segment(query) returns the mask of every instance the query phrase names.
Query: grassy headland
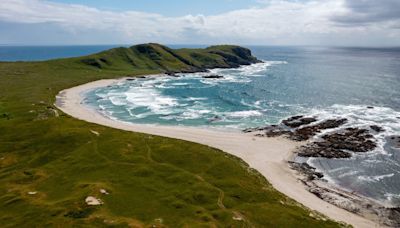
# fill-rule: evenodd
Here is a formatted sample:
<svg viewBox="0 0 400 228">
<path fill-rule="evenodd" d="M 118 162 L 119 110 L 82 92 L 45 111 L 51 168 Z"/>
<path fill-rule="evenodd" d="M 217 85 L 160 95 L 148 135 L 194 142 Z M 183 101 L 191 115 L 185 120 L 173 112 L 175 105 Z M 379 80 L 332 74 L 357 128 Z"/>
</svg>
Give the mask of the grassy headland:
<svg viewBox="0 0 400 228">
<path fill-rule="evenodd" d="M 249 64 L 259 61 L 246 49 L 234 46 L 217 46 L 204 49 L 187 49 L 173 50 L 157 44 L 148 44 L 124 48 L 118 48 L 88 56 L 39 62 L 0 62 L 0 227 L 100 227 L 104 226 L 127 227 L 146 227 L 152 225 L 174 227 L 338 227 L 337 223 L 311 217 L 309 211 L 278 192 L 260 175 L 238 159 L 215 149 L 206 146 L 173 139 L 121 131 L 80 121 L 63 114 L 54 107 L 55 96 L 60 90 L 99 79 L 167 72 L 191 72 L 217 67 L 235 67 L 241 64 Z M 84 201 L 90 195 L 101 198 L 105 203 L 100 206 L 87 206 Z M 111 194 L 102 196 L 99 189 L 105 189 Z"/>
</svg>

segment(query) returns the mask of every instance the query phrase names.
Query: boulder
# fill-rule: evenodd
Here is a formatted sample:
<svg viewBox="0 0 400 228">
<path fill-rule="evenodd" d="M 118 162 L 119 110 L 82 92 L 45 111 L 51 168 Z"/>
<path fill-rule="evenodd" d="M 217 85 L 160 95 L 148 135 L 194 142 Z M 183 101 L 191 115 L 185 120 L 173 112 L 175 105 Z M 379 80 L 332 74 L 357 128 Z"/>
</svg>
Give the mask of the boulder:
<svg viewBox="0 0 400 228">
<path fill-rule="evenodd" d="M 203 76 L 202 78 L 209 79 L 220 79 L 225 77 L 218 75 L 205 75 L 207 76 Z"/>
<path fill-rule="evenodd" d="M 315 168 L 311 166 L 306 163 L 299 163 L 290 161 L 288 162 L 290 167 L 295 170 L 306 176 L 307 180 L 309 181 L 317 179 L 321 179 L 324 175 L 322 173 L 318 172 L 316 172 L 316 168 Z"/>
<path fill-rule="evenodd" d="M 375 125 L 371 125 L 370 128 L 376 132 L 378 133 L 383 132 L 384 132 L 384 129 L 382 127 Z"/>
<path fill-rule="evenodd" d="M 304 125 L 308 125 L 309 124 L 317 121 L 317 119 L 313 117 L 293 116 L 295 117 L 292 117 L 282 121 L 283 124 L 289 127 L 293 128 L 297 128 Z"/>
<path fill-rule="evenodd" d="M 96 198 L 92 196 L 88 196 L 85 200 L 86 204 L 90 206 L 96 206 L 101 205 L 104 203 L 101 200 Z"/>
</svg>

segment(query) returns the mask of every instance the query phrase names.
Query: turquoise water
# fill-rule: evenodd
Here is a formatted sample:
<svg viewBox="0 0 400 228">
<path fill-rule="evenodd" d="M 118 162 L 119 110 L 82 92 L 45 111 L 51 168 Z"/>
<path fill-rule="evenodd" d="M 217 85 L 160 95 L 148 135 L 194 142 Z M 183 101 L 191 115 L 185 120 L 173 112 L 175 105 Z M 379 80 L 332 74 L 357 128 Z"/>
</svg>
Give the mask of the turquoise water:
<svg viewBox="0 0 400 228">
<path fill-rule="evenodd" d="M 226 129 L 238 131 L 245 128 L 277 123 L 282 119 L 293 115 L 302 114 L 314 115 L 322 119 L 337 117 L 346 117 L 350 122 L 343 127 L 356 126 L 360 127 L 376 124 L 383 126 L 386 131 L 376 135 L 379 146 L 374 152 L 355 155 L 350 159 L 308 159 L 307 162 L 325 173 L 325 179 L 347 189 L 395 206 L 400 206 L 400 151 L 387 143 L 388 135 L 400 135 L 400 49 L 331 48 L 311 47 L 251 47 L 254 54 L 265 63 L 233 69 L 215 69 L 208 73 L 182 74 L 177 77 L 152 77 L 121 82 L 105 88 L 99 88 L 88 93 L 85 102 L 108 117 L 125 122 L 209 127 Z M 203 75 L 217 74 L 225 77 L 221 79 L 204 79 Z M 367 109 L 372 105 L 375 109 Z"/>
</svg>

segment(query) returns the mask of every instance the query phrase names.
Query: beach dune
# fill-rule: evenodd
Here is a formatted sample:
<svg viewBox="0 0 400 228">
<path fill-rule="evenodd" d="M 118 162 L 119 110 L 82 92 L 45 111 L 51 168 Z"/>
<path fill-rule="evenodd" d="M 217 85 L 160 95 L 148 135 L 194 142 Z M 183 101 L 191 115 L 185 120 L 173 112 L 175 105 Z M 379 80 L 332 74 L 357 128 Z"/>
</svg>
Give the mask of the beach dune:
<svg viewBox="0 0 400 228">
<path fill-rule="evenodd" d="M 103 87 L 117 82 L 120 80 L 101 80 L 82 85 L 62 91 L 57 95 L 56 105 L 59 109 L 75 118 L 89 122 L 123 130 L 137 132 L 179 139 L 207 145 L 224 151 L 235 156 L 239 157 L 264 176 L 273 186 L 277 190 L 307 207 L 313 210 L 317 211 L 334 220 L 344 222 L 352 225 L 355 227 L 378 227 L 378 225 L 371 221 L 330 204 L 320 199 L 306 190 L 303 184 L 297 179 L 295 171 L 291 170 L 286 162 L 291 159 L 293 150 L 302 144 L 282 138 L 261 138 L 239 132 L 228 132 L 209 129 L 174 126 L 164 126 L 133 124 L 116 121 L 108 118 L 104 116 L 92 109 L 82 104 L 84 92 L 94 88 Z"/>
</svg>

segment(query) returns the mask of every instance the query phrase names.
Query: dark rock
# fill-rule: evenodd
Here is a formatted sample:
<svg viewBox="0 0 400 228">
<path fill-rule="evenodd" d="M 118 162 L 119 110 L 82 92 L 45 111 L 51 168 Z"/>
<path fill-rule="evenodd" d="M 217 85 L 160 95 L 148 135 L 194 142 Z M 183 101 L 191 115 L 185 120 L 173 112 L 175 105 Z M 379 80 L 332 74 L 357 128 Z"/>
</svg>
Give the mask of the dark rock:
<svg viewBox="0 0 400 228">
<path fill-rule="evenodd" d="M 306 163 L 300 163 L 289 161 L 289 166 L 293 169 L 301 173 L 306 176 L 308 182 L 309 181 L 317 179 L 321 179 L 324 175 L 322 173 L 314 171 L 316 170 L 316 169 Z"/>
<path fill-rule="evenodd" d="M 291 131 L 283 129 L 282 127 L 278 126 L 274 125 L 276 126 L 271 126 L 264 129 L 265 131 L 265 136 L 270 137 L 275 137 L 285 135 L 291 134 Z"/>
<path fill-rule="evenodd" d="M 208 72 L 208 69 L 199 67 L 193 67 L 195 68 L 185 69 L 178 72 L 181 73 L 193 73 L 204 72 Z"/>
<path fill-rule="evenodd" d="M 304 141 L 309 139 L 313 136 L 321 132 L 321 130 L 331 129 L 336 128 L 346 123 L 348 119 L 330 119 L 320 123 L 310 126 L 299 128 L 293 132 L 294 133 L 288 137 L 291 139 L 297 141 Z"/>
<path fill-rule="evenodd" d="M 211 118 L 207 121 L 210 123 L 222 120 L 222 118 L 218 116 L 215 116 Z"/>
<path fill-rule="evenodd" d="M 245 133 L 249 133 L 258 131 L 262 131 L 266 130 L 270 128 L 276 128 L 279 126 L 277 125 L 267 125 L 269 126 L 262 127 L 248 128 L 242 131 Z"/>
<path fill-rule="evenodd" d="M 355 152 L 365 152 L 370 151 L 376 148 L 376 143 L 371 140 L 373 137 L 368 130 L 364 129 L 354 128 L 347 128 L 343 132 L 324 135 L 325 136 L 321 137 L 332 144 L 330 146 L 336 149 L 347 150 Z"/>
<path fill-rule="evenodd" d="M 248 133 L 255 132 L 263 131 L 265 133 L 263 134 L 258 134 L 255 136 L 268 137 L 274 137 L 291 134 L 291 131 L 286 129 L 279 125 L 270 125 L 268 126 L 255 128 L 251 128 L 243 130 L 244 133 Z"/>
<path fill-rule="evenodd" d="M 306 145 L 300 148 L 297 152 L 298 155 L 304 157 L 314 157 L 337 158 L 351 158 L 351 152 L 365 152 L 370 151 L 376 148 L 377 144 L 371 140 L 373 137 L 368 130 L 364 129 L 354 128 L 347 128 L 341 132 L 330 133 L 322 136 L 322 141 L 313 142 Z"/>
<path fill-rule="evenodd" d="M 304 125 L 308 125 L 309 124 L 317 121 L 317 119 L 313 117 L 293 116 L 295 117 L 292 117 L 282 121 L 283 124 L 287 126 L 292 128 L 296 128 Z"/>
<path fill-rule="evenodd" d="M 378 133 L 383 132 L 384 132 L 384 129 L 382 127 L 375 125 L 371 125 L 370 128 L 376 132 Z"/>
<path fill-rule="evenodd" d="M 347 122 L 347 119 L 343 118 L 344 119 L 330 119 L 323 122 L 317 125 L 316 126 L 321 130 L 336 128 L 343 125 Z"/>
<path fill-rule="evenodd" d="M 208 76 L 204 76 L 201 78 L 210 79 L 220 79 L 225 77 L 218 75 L 206 75 Z"/>
<path fill-rule="evenodd" d="M 136 79 L 132 78 L 127 78 L 126 81 L 134 81 Z"/>
<path fill-rule="evenodd" d="M 273 137 L 277 136 L 286 135 L 291 139 L 297 141 L 304 141 L 310 139 L 310 138 L 323 130 L 327 129 L 336 128 L 346 123 L 348 119 L 330 119 L 314 125 L 310 126 L 303 126 L 308 125 L 317 121 L 317 119 L 313 117 L 295 116 L 282 121 L 281 125 L 272 125 L 264 127 L 258 128 L 254 128 L 243 130 L 247 133 L 257 131 L 265 131 L 265 136 L 269 137 Z"/>
<path fill-rule="evenodd" d="M 400 136 L 391 136 L 386 138 L 388 145 L 397 149 L 400 148 Z"/>
<path fill-rule="evenodd" d="M 394 227 L 400 227 L 400 207 L 395 207 L 393 208 L 386 208 L 387 214 L 388 212 L 388 217 L 391 221 L 391 223 L 385 225 L 388 225 Z"/>
<path fill-rule="evenodd" d="M 374 109 L 374 107 L 372 106 L 367 106 L 368 109 Z"/>
<path fill-rule="evenodd" d="M 165 74 L 172 77 L 179 77 L 178 74 L 177 76 L 175 72 L 166 72 Z"/>
<path fill-rule="evenodd" d="M 296 152 L 299 156 L 306 157 L 342 158 L 350 158 L 353 153 L 357 153 L 370 151 L 376 148 L 377 146 L 373 136 L 368 129 L 354 128 L 347 128 L 345 129 L 325 134 L 319 140 L 315 140 L 299 148 Z M 308 140 L 324 130 L 338 128 L 345 124 L 348 120 L 344 118 L 340 119 L 330 119 L 314 124 L 318 120 L 313 117 L 305 117 L 300 115 L 298 116 L 294 116 L 282 121 L 280 125 L 271 125 L 263 127 L 245 129 L 244 132 L 258 132 L 257 136 L 266 137 L 275 137 L 285 135 L 291 140 L 300 141 Z M 373 125 L 369 127 L 376 132 L 380 132 L 385 131 L 381 126 Z M 395 140 L 393 136 L 391 140 Z"/>
<path fill-rule="evenodd" d="M 351 153 L 338 149 L 322 146 L 319 145 L 315 143 L 311 143 L 306 145 L 299 148 L 297 152 L 296 152 L 298 156 L 305 157 L 315 157 L 334 158 L 349 158 L 352 156 Z"/>
</svg>

